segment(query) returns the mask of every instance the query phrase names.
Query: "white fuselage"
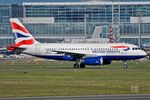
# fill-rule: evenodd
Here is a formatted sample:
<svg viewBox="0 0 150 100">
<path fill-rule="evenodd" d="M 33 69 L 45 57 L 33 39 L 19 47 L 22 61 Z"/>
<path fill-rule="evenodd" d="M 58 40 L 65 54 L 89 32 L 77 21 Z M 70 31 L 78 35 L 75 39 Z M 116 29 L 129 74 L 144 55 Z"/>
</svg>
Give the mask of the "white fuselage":
<svg viewBox="0 0 150 100">
<path fill-rule="evenodd" d="M 143 50 L 139 49 L 136 45 L 121 43 L 108 43 L 104 44 L 94 43 L 88 44 L 90 43 L 73 44 L 59 43 L 39 43 L 30 47 L 24 51 L 23 52 L 31 55 L 38 56 L 44 58 L 44 56 L 51 58 L 49 57 L 52 56 L 62 56 L 67 54 L 74 54 L 85 55 L 84 57 L 98 56 L 109 57 L 109 59 L 114 60 L 127 60 L 143 58 L 146 54 Z"/>
</svg>

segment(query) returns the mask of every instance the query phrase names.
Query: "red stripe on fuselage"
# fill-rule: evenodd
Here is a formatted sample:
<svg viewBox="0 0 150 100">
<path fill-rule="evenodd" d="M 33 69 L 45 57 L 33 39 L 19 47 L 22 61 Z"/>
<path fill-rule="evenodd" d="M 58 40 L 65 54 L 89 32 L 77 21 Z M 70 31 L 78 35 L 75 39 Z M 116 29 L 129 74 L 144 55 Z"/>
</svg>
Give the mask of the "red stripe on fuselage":
<svg viewBox="0 0 150 100">
<path fill-rule="evenodd" d="M 29 33 L 26 28 L 23 27 L 17 24 L 18 23 L 11 22 L 12 29 L 15 29 L 23 31 L 23 32 L 28 34 Z"/>
<path fill-rule="evenodd" d="M 113 48 L 128 48 L 128 46 L 110 46 Z"/>
</svg>

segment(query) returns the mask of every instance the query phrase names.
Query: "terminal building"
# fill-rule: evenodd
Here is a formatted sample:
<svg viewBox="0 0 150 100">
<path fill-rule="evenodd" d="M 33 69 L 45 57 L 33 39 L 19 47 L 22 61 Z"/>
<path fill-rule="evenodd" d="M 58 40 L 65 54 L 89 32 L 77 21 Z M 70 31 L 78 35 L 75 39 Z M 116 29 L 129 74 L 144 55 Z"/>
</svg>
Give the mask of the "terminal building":
<svg viewBox="0 0 150 100">
<path fill-rule="evenodd" d="M 27 28 L 39 42 L 61 42 L 65 40 L 91 38 L 94 31 L 97 26 L 102 26 L 102 29 L 100 35 L 101 38 L 109 38 L 110 32 L 114 35 L 115 42 L 121 42 L 130 43 L 138 45 L 138 38 L 141 37 L 141 44 L 149 43 L 150 41 L 150 1 L 148 0 L 92 0 L 36 0 L 2 0 L 0 3 L 0 44 L 4 44 L 6 45 L 10 44 L 14 42 L 12 33 L 9 22 L 9 18 L 15 17 L 20 19 Z"/>
</svg>

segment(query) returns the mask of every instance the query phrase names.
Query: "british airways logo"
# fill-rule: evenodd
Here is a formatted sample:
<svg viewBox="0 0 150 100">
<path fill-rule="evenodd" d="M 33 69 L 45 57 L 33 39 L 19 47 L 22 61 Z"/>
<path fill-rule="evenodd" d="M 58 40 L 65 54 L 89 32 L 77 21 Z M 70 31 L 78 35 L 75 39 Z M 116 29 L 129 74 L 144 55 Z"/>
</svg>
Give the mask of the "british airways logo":
<svg viewBox="0 0 150 100">
<path fill-rule="evenodd" d="M 16 44 L 14 45 L 17 47 L 21 46 L 22 45 L 30 45 L 34 43 L 34 39 L 31 37 L 29 32 L 28 31 L 24 26 L 19 24 L 20 23 L 15 22 L 11 22 L 11 26 L 14 34 Z"/>
<path fill-rule="evenodd" d="M 131 49 L 127 46 L 110 46 L 113 48 L 124 49 L 122 50 L 127 51 Z"/>
<path fill-rule="evenodd" d="M 27 29 L 23 27 L 14 22 L 11 22 L 12 29 L 15 29 L 23 32 L 27 34 L 28 34 L 30 33 L 26 30 Z"/>
<path fill-rule="evenodd" d="M 26 29 L 26 28 L 14 22 L 11 22 L 11 25 L 16 39 L 19 38 L 25 38 L 29 37 L 29 33 Z"/>
<path fill-rule="evenodd" d="M 30 37 L 25 35 L 24 35 L 20 33 L 15 33 L 15 38 L 23 38 Z"/>
</svg>

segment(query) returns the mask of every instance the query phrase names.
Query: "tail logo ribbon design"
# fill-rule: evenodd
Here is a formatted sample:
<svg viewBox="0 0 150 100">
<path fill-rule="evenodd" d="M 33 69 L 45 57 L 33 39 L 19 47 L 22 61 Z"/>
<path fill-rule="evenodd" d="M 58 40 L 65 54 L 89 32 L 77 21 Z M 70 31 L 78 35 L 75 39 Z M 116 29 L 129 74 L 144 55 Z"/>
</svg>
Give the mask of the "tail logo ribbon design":
<svg viewBox="0 0 150 100">
<path fill-rule="evenodd" d="M 18 47 L 26 45 L 31 45 L 35 43 L 36 42 L 37 42 L 32 36 L 22 23 L 16 18 L 11 18 L 10 21 L 13 33 L 14 33 L 15 41 L 15 45 L 14 43 L 15 47 Z"/>
</svg>

